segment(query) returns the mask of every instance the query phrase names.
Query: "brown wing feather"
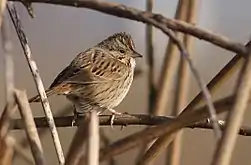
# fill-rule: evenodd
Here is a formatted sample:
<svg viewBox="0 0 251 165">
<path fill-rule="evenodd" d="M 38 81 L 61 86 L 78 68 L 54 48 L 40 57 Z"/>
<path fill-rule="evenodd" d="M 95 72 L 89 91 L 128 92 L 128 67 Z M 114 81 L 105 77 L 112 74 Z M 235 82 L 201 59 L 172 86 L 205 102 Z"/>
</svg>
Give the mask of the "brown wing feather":
<svg viewBox="0 0 251 165">
<path fill-rule="evenodd" d="M 68 67 L 65 68 L 56 78 L 50 87 L 51 88 L 55 87 L 62 84 L 69 83 L 77 83 L 85 85 L 83 84 L 97 83 L 106 81 L 114 81 L 118 80 L 122 78 L 126 75 L 127 70 L 127 66 L 123 63 L 117 60 L 111 55 L 107 52 L 106 52 L 102 49 L 97 48 L 93 48 L 79 54 L 77 56 Z"/>
</svg>

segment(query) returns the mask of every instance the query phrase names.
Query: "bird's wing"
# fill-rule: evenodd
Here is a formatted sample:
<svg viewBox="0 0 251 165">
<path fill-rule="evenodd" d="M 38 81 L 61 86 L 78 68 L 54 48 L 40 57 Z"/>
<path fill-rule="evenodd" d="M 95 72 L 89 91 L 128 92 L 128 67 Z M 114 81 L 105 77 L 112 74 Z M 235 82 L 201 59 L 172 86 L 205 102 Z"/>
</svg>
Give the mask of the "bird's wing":
<svg viewBox="0 0 251 165">
<path fill-rule="evenodd" d="M 70 84 L 74 83 L 86 85 L 85 84 L 101 83 L 104 82 L 120 80 L 122 78 L 127 74 L 128 70 L 128 66 L 114 58 L 102 49 L 89 49 L 88 51 L 82 52 L 76 56 L 69 66 L 64 69 L 56 78 L 50 87 L 51 88 L 55 87 L 62 84 Z"/>
</svg>

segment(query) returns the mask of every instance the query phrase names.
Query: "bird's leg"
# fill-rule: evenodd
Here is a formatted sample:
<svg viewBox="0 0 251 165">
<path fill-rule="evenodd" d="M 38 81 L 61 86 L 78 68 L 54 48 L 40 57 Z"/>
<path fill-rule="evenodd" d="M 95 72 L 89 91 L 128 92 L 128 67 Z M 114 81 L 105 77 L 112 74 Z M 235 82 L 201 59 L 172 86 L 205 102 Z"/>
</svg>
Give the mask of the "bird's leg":
<svg viewBox="0 0 251 165">
<path fill-rule="evenodd" d="M 76 121 L 79 116 L 79 115 L 75 106 L 74 104 L 74 112 L 73 110 L 74 114 L 73 119 L 71 125 L 72 123 L 72 127 L 73 127 Z"/>
<path fill-rule="evenodd" d="M 110 126 L 113 130 L 113 126 L 114 120 L 116 115 L 121 115 L 123 114 L 114 110 L 115 109 L 108 108 L 108 109 L 112 114 L 110 121 Z"/>
</svg>

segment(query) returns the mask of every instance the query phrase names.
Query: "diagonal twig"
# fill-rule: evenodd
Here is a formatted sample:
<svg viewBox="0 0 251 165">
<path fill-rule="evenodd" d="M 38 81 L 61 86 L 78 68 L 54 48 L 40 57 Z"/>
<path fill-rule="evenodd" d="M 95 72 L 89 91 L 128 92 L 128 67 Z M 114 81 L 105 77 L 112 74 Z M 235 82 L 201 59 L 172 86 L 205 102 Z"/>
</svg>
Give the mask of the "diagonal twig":
<svg viewBox="0 0 251 165">
<path fill-rule="evenodd" d="M 217 74 L 207 85 L 208 88 L 211 92 L 212 93 L 225 81 L 226 81 L 227 78 L 239 67 L 243 60 L 242 55 L 240 54 L 236 54 Z M 196 96 L 188 105 L 181 113 L 180 115 L 182 115 L 188 112 L 192 109 L 199 103 L 202 101 L 203 95 L 201 91 L 200 93 L 196 95 Z M 251 41 L 250 41 L 244 46 L 248 47 L 251 46 Z"/>
<path fill-rule="evenodd" d="M 44 112 L 47 118 L 47 122 L 49 123 L 49 126 L 53 140 L 57 155 L 59 163 L 63 165 L 65 161 L 62 148 L 60 142 L 56 127 L 54 122 L 52 113 L 50 107 L 47 97 L 45 93 L 44 87 L 35 62 L 32 58 L 30 48 L 22 26 L 17 12 L 15 7 L 12 3 L 11 1 L 7 6 L 10 15 L 15 28 L 22 47 L 27 61 L 33 77 L 37 88 L 37 90 L 41 98 L 41 102 L 44 110 Z"/>
</svg>

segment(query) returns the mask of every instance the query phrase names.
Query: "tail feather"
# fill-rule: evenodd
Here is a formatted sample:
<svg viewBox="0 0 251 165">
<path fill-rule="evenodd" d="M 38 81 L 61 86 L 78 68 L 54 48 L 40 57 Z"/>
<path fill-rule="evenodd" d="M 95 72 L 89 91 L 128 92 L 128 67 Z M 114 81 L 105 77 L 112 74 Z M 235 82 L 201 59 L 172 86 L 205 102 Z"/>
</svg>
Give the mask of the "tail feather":
<svg viewBox="0 0 251 165">
<path fill-rule="evenodd" d="M 36 102 L 40 102 L 41 100 L 41 99 L 40 95 L 37 95 L 29 99 L 29 103 Z M 51 88 L 53 89 L 49 89 L 45 91 L 47 96 L 48 97 L 56 93 L 56 88 Z"/>
</svg>

